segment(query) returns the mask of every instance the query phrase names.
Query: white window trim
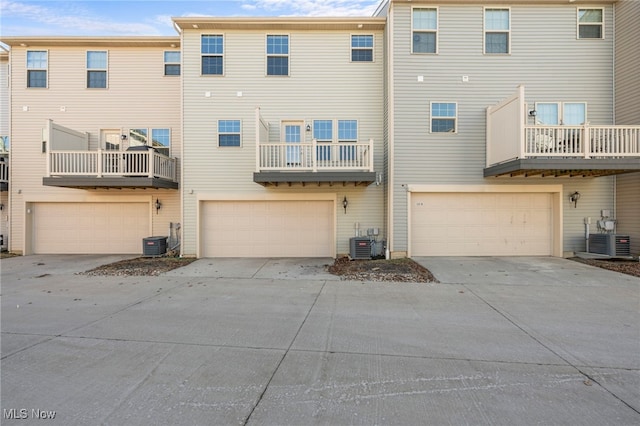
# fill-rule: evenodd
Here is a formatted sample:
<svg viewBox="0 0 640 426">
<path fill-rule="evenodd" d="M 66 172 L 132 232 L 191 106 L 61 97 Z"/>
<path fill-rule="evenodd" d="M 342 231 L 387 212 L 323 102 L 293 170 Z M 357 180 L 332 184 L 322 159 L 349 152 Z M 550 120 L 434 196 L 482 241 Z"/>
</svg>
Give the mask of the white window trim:
<svg viewBox="0 0 640 426">
<path fill-rule="evenodd" d="M 156 149 L 160 150 L 163 149 L 167 149 L 169 154 L 165 154 L 169 157 L 171 157 L 173 141 L 173 132 L 171 127 L 150 127 L 148 130 L 149 134 L 148 138 L 151 143 L 151 146 L 153 146 L 153 130 L 168 130 L 169 140 L 169 146 L 164 146 L 160 148 L 156 146 Z M 160 152 L 163 153 L 165 152 Z"/>
<path fill-rule="evenodd" d="M 512 50 L 511 46 L 512 40 L 512 35 L 511 31 L 512 27 L 512 20 L 511 7 L 495 6 L 484 6 L 483 9 L 483 54 L 492 56 L 497 55 L 502 55 L 504 56 L 512 54 Z M 494 9 L 507 10 L 509 15 L 509 26 L 508 30 L 488 30 L 486 27 L 486 9 Z M 486 48 L 486 36 L 487 32 L 492 33 L 506 33 L 508 38 L 507 53 L 487 53 Z"/>
<path fill-rule="evenodd" d="M 351 33 L 349 36 L 349 43 L 350 47 L 349 54 L 349 61 L 352 63 L 374 63 L 376 59 L 375 56 L 375 49 L 376 45 L 375 34 L 369 33 Z M 352 58 L 354 48 L 352 44 L 352 40 L 353 36 L 372 36 L 372 48 L 357 48 L 357 50 L 371 50 L 372 54 L 372 61 L 353 61 Z"/>
<path fill-rule="evenodd" d="M 429 107 L 429 133 L 432 134 L 445 135 L 450 134 L 448 135 L 458 134 L 459 128 L 458 114 L 459 114 L 458 102 L 446 101 L 431 101 Z M 454 119 L 454 132 L 434 132 L 432 119 Z M 433 104 L 455 104 L 455 117 L 439 116 L 434 116 L 433 111 Z"/>
<path fill-rule="evenodd" d="M 358 119 L 354 119 L 342 118 L 344 119 L 339 119 L 335 120 L 335 138 L 338 144 L 339 143 L 358 143 L 360 132 L 360 128 L 359 121 Z M 340 121 L 355 121 L 356 123 L 356 138 L 354 139 L 340 139 L 339 130 L 340 129 L 339 124 Z"/>
<path fill-rule="evenodd" d="M 105 90 L 109 88 L 109 50 L 85 50 L 85 88 L 89 90 Z M 106 63 L 104 69 L 100 68 L 89 68 L 87 62 L 88 52 L 102 52 L 106 53 Z M 89 87 L 89 83 L 88 76 L 89 71 L 105 71 L 105 84 L 105 88 Z"/>
<path fill-rule="evenodd" d="M 433 6 L 433 7 L 425 5 L 423 6 L 413 6 L 411 9 L 411 33 L 410 37 L 411 41 L 410 54 L 421 55 L 435 55 L 439 54 L 439 26 L 440 22 L 439 11 L 439 7 Z M 414 9 L 434 9 L 436 12 L 436 30 L 414 30 Z M 435 34 L 435 52 L 414 52 L 413 37 L 415 31 L 422 32 L 431 32 Z"/>
<path fill-rule="evenodd" d="M 336 135 L 337 120 L 333 118 L 326 118 L 318 119 L 320 118 L 315 118 L 310 120 L 310 122 L 312 126 L 312 139 L 314 138 L 315 124 L 316 121 L 331 121 L 332 138 L 330 139 L 316 139 L 317 142 L 322 143 L 335 143 L 336 141 L 335 135 Z"/>
<path fill-rule="evenodd" d="M 276 78 L 289 77 L 291 76 L 291 60 L 290 56 L 291 52 L 291 43 L 292 39 L 290 33 L 266 33 L 264 41 L 265 62 L 264 69 L 264 75 L 267 77 L 272 77 Z M 288 54 L 268 54 L 268 36 L 287 36 L 288 44 Z M 268 57 L 285 57 L 289 58 L 288 63 L 287 75 L 272 75 L 268 74 Z"/>
<path fill-rule="evenodd" d="M 49 62 L 49 49 L 28 49 L 25 53 L 25 67 L 26 71 L 25 80 L 25 89 L 48 89 L 49 81 L 49 72 L 48 68 Z M 45 69 L 41 68 L 28 68 L 28 52 L 46 52 L 47 58 L 47 66 Z M 45 87 L 29 87 L 28 84 L 29 79 L 28 76 L 29 71 L 46 71 L 46 76 Z M 9 66 L 7 70 L 10 70 Z"/>
<path fill-rule="evenodd" d="M 549 101 L 547 102 L 544 101 L 540 102 L 534 102 L 534 108 L 537 112 L 539 104 L 554 104 L 558 106 L 558 115 L 557 120 L 559 124 L 557 125 L 563 125 L 564 117 L 564 109 L 566 104 L 583 104 L 585 112 L 585 123 L 588 122 L 588 103 L 583 101 Z M 546 124 L 539 124 L 544 126 Z"/>
<path fill-rule="evenodd" d="M 201 77 L 224 77 L 226 73 L 226 62 L 225 58 L 226 46 L 226 33 L 201 33 L 200 36 L 200 45 L 199 43 L 200 56 L 199 73 Z M 206 54 L 202 53 L 202 36 L 222 36 L 222 42 L 223 50 L 222 54 L 212 54 L 208 53 Z M 222 58 L 222 74 L 202 74 L 202 58 L 206 56 L 218 56 Z M 182 61 L 182 54 L 181 59 Z M 182 68 L 181 73 L 182 75 Z"/>
<path fill-rule="evenodd" d="M 222 118 L 217 120 L 216 121 L 216 148 L 225 150 L 243 148 L 243 123 L 242 119 L 232 118 Z M 220 140 L 219 135 L 234 135 L 239 134 L 240 138 L 240 144 L 237 146 L 220 146 Z M 220 121 L 239 121 L 240 125 L 239 133 L 234 132 L 220 132 Z"/>
<path fill-rule="evenodd" d="M 605 40 L 605 9 L 601 7 L 576 7 L 576 40 Z M 598 38 L 580 38 L 580 25 L 595 25 L 596 23 L 588 23 L 581 24 L 579 20 L 580 18 L 580 10 L 601 10 L 602 22 L 600 23 L 601 29 L 601 33 L 602 37 Z"/>
<path fill-rule="evenodd" d="M 182 52 L 178 50 L 164 50 L 162 56 L 163 54 L 163 67 L 162 72 L 164 77 L 180 77 L 182 74 L 182 69 L 181 62 L 183 61 L 177 62 L 169 62 L 165 60 L 165 53 L 180 53 L 180 57 L 182 58 Z M 166 73 L 166 65 L 179 65 L 180 67 L 180 73 L 179 75 L 167 74 Z M 223 64 L 224 66 L 224 61 Z"/>
</svg>

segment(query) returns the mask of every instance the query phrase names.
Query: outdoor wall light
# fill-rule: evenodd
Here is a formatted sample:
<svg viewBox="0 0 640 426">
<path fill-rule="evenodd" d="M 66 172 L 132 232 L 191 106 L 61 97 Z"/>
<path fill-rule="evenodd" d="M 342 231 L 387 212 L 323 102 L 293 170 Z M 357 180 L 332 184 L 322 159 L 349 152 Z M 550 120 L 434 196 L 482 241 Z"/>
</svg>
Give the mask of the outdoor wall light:
<svg viewBox="0 0 640 426">
<path fill-rule="evenodd" d="M 342 205 L 344 209 L 346 215 L 346 211 L 348 206 L 348 201 L 346 197 L 347 196 L 345 196 L 342 202 Z"/>
<path fill-rule="evenodd" d="M 123 141 L 127 139 L 127 135 L 126 134 L 122 134 L 121 136 L 121 140 L 123 140 Z"/>
<path fill-rule="evenodd" d="M 570 194 L 569 198 L 570 202 L 574 203 L 574 208 L 577 208 L 577 201 L 580 199 L 581 195 L 578 191 L 573 192 L 575 193 Z"/>
<path fill-rule="evenodd" d="M 1 204 L 0 202 L 0 210 L 1 212 L 4 208 L 4 204 Z"/>
<path fill-rule="evenodd" d="M 160 199 L 156 199 L 155 206 L 157 214 L 159 213 L 157 212 L 161 209 L 162 205 L 160 201 L 158 200 Z"/>
<path fill-rule="evenodd" d="M 308 124 L 306 127 L 306 131 L 309 132 L 311 131 L 311 126 Z"/>
<path fill-rule="evenodd" d="M 534 109 L 530 110 L 529 111 L 529 116 L 532 117 L 536 117 L 537 113 L 538 112 Z"/>
</svg>

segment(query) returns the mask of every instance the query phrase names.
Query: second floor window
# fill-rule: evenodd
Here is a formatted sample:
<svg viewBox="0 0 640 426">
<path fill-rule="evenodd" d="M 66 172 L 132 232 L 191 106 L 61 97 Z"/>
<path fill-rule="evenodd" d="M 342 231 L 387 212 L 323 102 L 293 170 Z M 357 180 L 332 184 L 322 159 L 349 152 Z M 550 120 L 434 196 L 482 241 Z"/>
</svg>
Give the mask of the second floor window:
<svg viewBox="0 0 640 426">
<path fill-rule="evenodd" d="M 438 27 L 437 18 L 437 9 L 433 8 L 414 8 L 412 12 L 412 53 L 437 53 L 437 31 Z"/>
<path fill-rule="evenodd" d="M 457 103 L 431 102 L 431 133 L 457 133 Z"/>
<path fill-rule="evenodd" d="M 129 131 L 129 147 L 138 146 L 148 146 L 150 141 L 151 142 L 150 146 L 154 147 L 158 153 L 168 156 L 170 155 L 170 145 L 171 133 L 169 128 L 131 128 Z M 151 140 L 149 140 L 149 135 L 151 135 Z"/>
<path fill-rule="evenodd" d="M 352 62 L 373 62 L 373 35 L 351 35 L 351 58 Z"/>
<path fill-rule="evenodd" d="M 87 88 L 107 88 L 107 51 L 87 51 Z"/>
<path fill-rule="evenodd" d="M 164 76 L 179 76 L 181 72 L 180 65 L 181 60 L 181 56 L 180 52 L 176 51 L 164 51 Z"/>
<path fill-rule="evenodd" d="M 600 39 L 604 38 L 603 33 L 603 16 L 604 14 L 603 9 L 578 9 L 578 39 Z"/>
<path fill-rule="evenodd" d="M 218 141 L 219 147 L 241 147 L 241 124 L 240 120 L 218 120 Z"/>
<path fill-rule="evenodd" d="M 47 51 L 27 51 L 27 88 L 46 88 L 47 86 L 48 53 Z"/>
<path fill-rule="evenodd" d="M 484 12 L 485 13 L 484 22 L 484 52 L 488 54 L 506 54 L 510 53 L 510 9 L 500 9 L 486 8 Z"/>
<path fill-rule="evenodd" d="M 267 59 L 267 75 L 276 76 L 289 76 L 289 35 L 267 35 L 266 47 Z"/>
<path fill-rule="evenodd" d="M 223 42 L 223 35 L 202 35 L 201 38 L 201 75 L 223 75 L 223 53 L 224 49 Z"/>
</svg>

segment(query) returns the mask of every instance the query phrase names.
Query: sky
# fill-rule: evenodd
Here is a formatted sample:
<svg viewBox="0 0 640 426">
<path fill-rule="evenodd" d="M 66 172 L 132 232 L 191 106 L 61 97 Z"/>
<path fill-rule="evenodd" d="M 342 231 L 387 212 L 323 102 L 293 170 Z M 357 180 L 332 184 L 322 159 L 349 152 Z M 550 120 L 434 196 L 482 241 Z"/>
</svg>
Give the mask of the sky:
<svg viewBox="0 0 640 426">
<path fill-rule="evenodd" d="M 271 16 L 371 16 L 381 0 L 189 0 L 185 1 L 175 0 L 86 0 L 82 1 L 68 0 L 28 1 L 0 0 L 0 36 L 102 36 L 106 35 L 121 36 L 177 36 L 170 17 L 208 16 L 224 17 Z"/>
</svg>

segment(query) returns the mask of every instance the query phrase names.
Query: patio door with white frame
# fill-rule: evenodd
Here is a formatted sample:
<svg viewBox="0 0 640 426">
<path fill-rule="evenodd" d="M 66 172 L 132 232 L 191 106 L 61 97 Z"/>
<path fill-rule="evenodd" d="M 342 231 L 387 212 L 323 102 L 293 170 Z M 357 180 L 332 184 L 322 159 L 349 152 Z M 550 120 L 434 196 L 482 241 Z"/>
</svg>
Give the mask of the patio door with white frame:
<svg viewBox="0 0 640 426">
<path fill-rule="evenodd" d="M 302 165 L 302 161 L 303 151 L 300 145 L 302 141 L 302 131 L 304 123 L 303 121 L 282 121 L 282 133 L 284 141 L 287 145 L 285 149 L 286 161 L 286 165 L 294 167 Z"/>
<path fill-rule="evenodd" d="M 101 146 L 107 152 L 102 155 L 102 172 L 108 174 L 115 174 L 119 173 L 122 159 L 118 153 L 122 148 L 122 144 L 121 131 L 117 129 L 103 129 L 101 132 Z"/>
<path fill-rule="evenodd" d="M 536 124 L 551 125 L 563 125 L 572 126 L 585 124 L 586 118 L 586 103 L 562 102 L 552 102 L 548 103 L 536 103 L 535 107 L 537 114 L 536 118 L 538 123 Z"/>
</svg>

